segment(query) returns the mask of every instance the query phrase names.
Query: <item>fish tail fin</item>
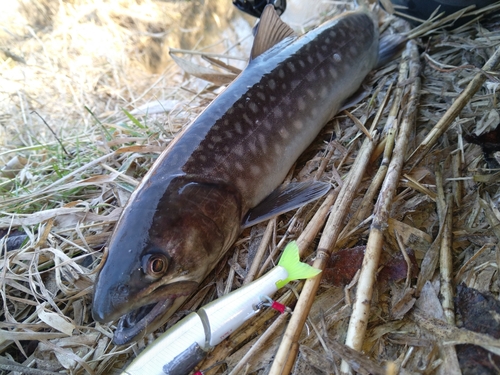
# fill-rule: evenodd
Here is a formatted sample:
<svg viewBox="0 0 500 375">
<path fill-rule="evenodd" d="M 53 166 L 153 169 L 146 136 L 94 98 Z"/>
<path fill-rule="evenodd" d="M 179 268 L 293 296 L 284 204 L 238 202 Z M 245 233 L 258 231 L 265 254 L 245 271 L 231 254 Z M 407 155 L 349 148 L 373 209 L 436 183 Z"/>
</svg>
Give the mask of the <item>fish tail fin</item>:
<svg viewBox="0 0 500 375">
<path fill-rule="evenodd" d="M 278 281 L 276 284 L 278 288 L 281 288 L 291 281 L 301 279 L 306 279 L 311 278 L 319 274 L 322 271 L 300 261 L 299 254 L 299 249 L 297 244 L 295 241 L 291 241 L 286 247 L 279 261 L 278 265 L 286 269 L 288 273 L 288 277 L 286 279 Z"/>
</svg>

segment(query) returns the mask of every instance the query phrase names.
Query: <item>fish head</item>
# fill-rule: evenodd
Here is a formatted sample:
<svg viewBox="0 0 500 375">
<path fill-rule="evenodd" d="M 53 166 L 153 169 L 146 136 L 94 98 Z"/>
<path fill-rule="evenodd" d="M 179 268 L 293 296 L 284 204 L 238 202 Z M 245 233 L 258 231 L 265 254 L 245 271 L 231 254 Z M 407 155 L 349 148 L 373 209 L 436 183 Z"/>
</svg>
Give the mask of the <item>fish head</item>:
<svg viewBox="0 0 500 375">
<path fill-rule="evenodd" d="M 97 322 L 108 322 L 119 319 L 114 337 L 115 344 L 124 344 L 158 328 L 171 316 L 184 300 L 196 290 L 201 282 L 214 267 L 239 233 L 241 213 L 237 200 L 231 199 L 231 195 L 215 186 L 208 184 L 182 181 L 171 182 L 169 187 L 160 189 L 150 186 L 148 190 L 141 189 L 131 199 L 123 213 L 111 238 L 107 252 L 95 284 L 92 315 Z M 219 214 L 212 211 L 217 205 L 226 207 L 230 211 L 224 211 Z"/>
</svg>

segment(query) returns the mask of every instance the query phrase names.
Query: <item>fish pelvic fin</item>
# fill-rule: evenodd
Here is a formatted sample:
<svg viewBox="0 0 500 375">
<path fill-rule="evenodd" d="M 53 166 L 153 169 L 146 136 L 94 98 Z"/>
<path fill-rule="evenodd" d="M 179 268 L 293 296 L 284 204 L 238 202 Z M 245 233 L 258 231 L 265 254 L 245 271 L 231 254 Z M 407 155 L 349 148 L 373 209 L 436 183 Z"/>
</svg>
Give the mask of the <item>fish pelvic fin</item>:
<svg viewBox="0 0 500 375">
<path fill-rule="evenodd" d="M 280 42 L 289 37 L 295 36 L 295 32 L 284 22 L 280 18 L 273 5 L 268 4 L 264 9 L 257 29 L 250 56 L 251 61 Z"/>
<path fill-rule="evenodd" d="M 291 241 L 286 247 L 279 261 L 278 265 L 286 269 L 288 273 L 288 277 L 284 280 L 280 280 L 276 283 L 277 289 L 284 287 L 288 283 L 295 280 L 302 279 L 306 279 L 311 278 L 319 274 L 322 271 L 300 261 L 299 253 L 299 249 L 296 241 Z"/>
</svg>

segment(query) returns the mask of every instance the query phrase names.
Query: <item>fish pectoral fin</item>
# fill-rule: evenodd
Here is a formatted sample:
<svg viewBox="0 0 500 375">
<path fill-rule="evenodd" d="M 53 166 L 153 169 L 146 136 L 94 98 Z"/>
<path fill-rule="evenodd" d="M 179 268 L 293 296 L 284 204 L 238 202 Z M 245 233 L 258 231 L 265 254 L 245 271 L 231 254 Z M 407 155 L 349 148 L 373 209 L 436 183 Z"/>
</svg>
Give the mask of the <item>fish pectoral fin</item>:
<svg viewBox="0 0 500 375">
<path fill-rule="evenodd" d="M 308 181 L 299 183 L 291 183 L 284 188 L 279 188 L 274 191 L 255 207 L 250 210 L 245 217 L 242 224 L 242 228 L 248 227 L 271 218 L 279 214 L 284 213 L 318 199 L 325 195 L 329 191 L 331 187 L 330 183 L 315 181 Z"/>
<path fill-rule="evenodd" d="M 379 44 L 379 49 L 378 60 L 375 69 L 379 69 L 380 68 L 392 60 L 396 59 L 400 55 L 404 48 L 408 39 L 406 36 L 398 34 L 391 34 L 393 35 L 388 35 L 381 38 Z"/>
<path fill-rule="evenodd" d="M 289 37 L 295 36 L 295 32 L 284 22 L 280 18 L 273 5 L 268 4 L 264 9 L 259 23 L 257 29 L 250 56 L 250 61 L 254 59 L 280 42 Z"/>
</svg>

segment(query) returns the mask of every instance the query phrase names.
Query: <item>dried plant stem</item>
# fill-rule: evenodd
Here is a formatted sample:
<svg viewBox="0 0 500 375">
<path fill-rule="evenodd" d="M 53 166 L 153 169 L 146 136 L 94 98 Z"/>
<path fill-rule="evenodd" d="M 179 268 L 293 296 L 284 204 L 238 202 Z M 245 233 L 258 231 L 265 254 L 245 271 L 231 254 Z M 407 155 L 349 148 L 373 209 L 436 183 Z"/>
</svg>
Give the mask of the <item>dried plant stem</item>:
<svg viewBox="0 0 500 375">
<path fill-rule="evenodd" d="M 271 325 L 266 331 L 265 333 L 260 336 L 258 340 L 254 343 L 246 354 L 241 358 L 239 362 L 231 371 L 228 375 L 236 375 L 240 373 L 240 372 L 249 361 L 252 356 L 257 352 L 263 348 L 269 338 L 273 336 L 281 325 L 285 322 L 288 317 L 288 312 L 285 312 L 278 317 Z"/>
<path fill-rule="evenodd" d="M 453 264 L 451 251 L 452 241 L 452 232 L 453 212 L 452 207 L 453 203 L 452 196 L 450 193 L 447 198 L 447 203 L 443 234 L 441 241 L 440 258 L 440 264 L 441 284 L 442 304 L 445 316 L 448 323 L 454 325 L 455 321 L 454 305 L 453 301 L 454 295 L 452 282 L 453 278 Z"/>
<path fill-rule="evenodd" d="M 457 98 L 443 116 L 433 128 L 422 142 L 407 160 L 407 164 L 412 168 L 419 163 L 435 144 L 439 138 L 449 127 L 465 106 L 475 94 L 482 86 L 487 78 L 484 72 L 495 70 L 500 63 L 500 47 L 498 47 L 490 58 L 485 64 L 482 69 L 472 80 L 464 90 Z"/>
<path fill-rule="evenodd" d="M 268 224 L 264 233 L 258 249 L 252 263 L 250 269 L 243 282 L 243 286 L 247 284 L 254 280 L 255 276 L 257 273 L 262 259 L 269 244 L 269 242 L 275 229 L 276 222 L 276 218 L 272 218 L 274 219 L 269 220 Z"/>
<path fill-rule="evenodd" d="M 300 256 L 302 257 L 309 246 L 317 235 L 322 226 L 323 226 L 327 216 L 333 203 L 337 197 L 339 193 L 340 189 L 339 188 L 331 190 L 326 197 L 326 198 L 320 207 L 316 212 L 306 227 L 300 235 L 297 240 L 297 244 L 300 250 Z"/>
<path fill-rule="evenodd" d="M 458 180 L 453 181 L 453 191 L 456 204 L 458 207 L 462 206 L 463 196 L 463 181 L 458 179 L 463 175 L 461 174 L 463 167 L 462 159 L 463 155 L 461 148 L 453 156 L 452 160 L 453 176 Z"/>
<path fill-rule="evenodd" d="M 418 75 L 420 70 L 417 46 L 414 41 L 409 41 L 403 57 L 410 57 L 410 81 L 412 82 L 409 100 L 406 107 L 406 112 L 402 121 L 401 126 L 395 145 L 392 158 L 374 210 L 374 216 L 359 279 L 353 311 L 349 324 L 346 340 L 346 345 L 359 351 L 362 346 L 369 318 L 370 304 L 383 241 L 384 232 L 387 227 L 390 209 L 400 178 L 409 138 L 416 121 L 417 105 L 420 89 L 420 79 Z M 341 367 L 341 373 L 350 373 L 350 365 L 343 360 Z"/>
<path fill-rule="evenodd" d="M 458 328 L 453 325 L 448 324 L 442 320 L 430 317 L 420 310 L 415 308 L 412 313 L 413 320 L 421 327 L 428 331 L 433 335 L 441 338 L 445 341 L 447 345 L 466 344 L 471 344 L 480 346 L 489 351 L 497 355 L 500 355 L 500 341 L 486 334 L 471 331 L 463 328 Z"/>
<path fill-rule="evenodd" d="M 393 104 L 391 107 L 384 129 L 388 129 L 386 137 L 384 141 L 384 154 L 382 162 L 377 172 L 363 198 L 359 208 L 345 227 L 339 237 L 337 247 L 344 246 L 352 229 L 356 226 L 372 213 L 373 200 L 385 177 L 393 148 L 395 135 L 397 132 L 397 123 L 396 118 L 399 111 L 400 103 L 400 99 L 403 94 L 403 86 L 398 86 L 395 92 Z M 408 62 L 404 60 L 401 64 L 399 74 L 399 82 L 403 82 L 406 78 L 408 74 Z M 384 100 L 385 104 L 389 98 L 387 94 Z"/>
<path fill-rule="evenodd" d="M 344 221 L 365 171 L 376 143 L 376 137 L 372 140 L 367 138 L 361 148 L 350 173 L 341 189 L 338 197 L 331 211 L 335 214 L 329 216 L 327 223 L 318 247 L 317 256 L 313 266 L 320 269 L 324 269 L 327 260 L 340 233 Z M 272 366 L 270 371 L 270 375 L 284 375 L 289 374 L 298 350 L 298 346 L 297 342 L 307 317 L 317 291 L 321 277 L 320 275 L 306 281 L 303 289 Z"/>
</svg>

